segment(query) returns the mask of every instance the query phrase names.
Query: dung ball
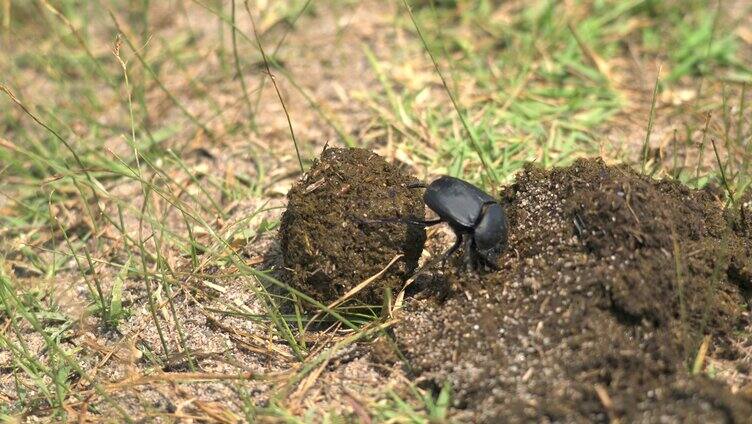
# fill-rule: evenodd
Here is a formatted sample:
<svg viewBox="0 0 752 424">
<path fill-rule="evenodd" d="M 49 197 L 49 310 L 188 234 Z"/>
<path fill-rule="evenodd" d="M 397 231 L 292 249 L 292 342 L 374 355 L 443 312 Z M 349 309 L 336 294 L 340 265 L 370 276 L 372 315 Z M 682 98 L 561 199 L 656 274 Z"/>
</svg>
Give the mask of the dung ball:
<svg viewBox="0 0 752 424">
<path fill-rule="evenodd" d="M 360 302 L 370 305 L 381 305 L 386 287 L 396 292 L 416 268 L 426 239 L 425 229 L 404 223 L 406 217 L 424 219 L 425 213 L 421 190 L 409 187 L 416 179 L 378 155 L 368 150 L 356 148 L 327 148 L 301 180 L 288 192 L 288 205 L 283 215 L 280 228 L 282 252 L 285 266 L 291 273 L 291 285 L 326 305 L 340 298 L 357 285 L 380 272 L 396 257 L 401 257 L 389 267 L 386 272 L 354 296 Z"/>
</svg>

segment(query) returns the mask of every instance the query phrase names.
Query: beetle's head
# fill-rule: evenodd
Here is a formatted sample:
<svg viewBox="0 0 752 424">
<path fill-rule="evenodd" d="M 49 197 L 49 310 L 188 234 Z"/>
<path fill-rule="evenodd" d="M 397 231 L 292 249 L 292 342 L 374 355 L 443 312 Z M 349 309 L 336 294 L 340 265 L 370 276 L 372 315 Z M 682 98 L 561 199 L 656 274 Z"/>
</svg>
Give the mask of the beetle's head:
<svg viewBox="0 0 752 424">
<path fill-rule="evenodd" d="M 478 253 L 482 258 L 485 261 L 490 264 L 495 264 L 498 260 L 501 254 L 505 247 L 505 244 L 498 244 L 488 249 L 477 249 Z"/>
<path fill-rule="evenodd" d="M 493 203 L 484 207 L 480 220 L 474 231 L 474 237 L 476 249 L 479 254 L 488 264 L 495 265 L 498 260 L 499 256 L 506 246 L 507 242 L 508 226 L 506 215 L 501 205 L 497 203 Z"/>
</svg>

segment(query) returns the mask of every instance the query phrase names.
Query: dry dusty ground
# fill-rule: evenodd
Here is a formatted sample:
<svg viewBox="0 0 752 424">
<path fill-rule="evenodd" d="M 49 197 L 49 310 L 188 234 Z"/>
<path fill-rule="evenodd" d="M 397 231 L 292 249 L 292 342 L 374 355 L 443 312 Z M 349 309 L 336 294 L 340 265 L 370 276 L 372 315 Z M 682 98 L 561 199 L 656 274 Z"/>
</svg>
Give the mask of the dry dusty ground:
<svg viewBox="0 0 752 424">
<path fill-rule="evenodd" d="M 407 300 L 406 317 L 354 312 L 348 319 L 363 327 L 355 332 L 336 319 L 303 331 L 305 312 L 289 304 L 289 294 L 256 270 L 270 270 L 285 281 L 277 230 L 286 194 L 301 174 L 284 111 L 255 46 L 250 22 L 241 1 L 237 5 L 237 26 L 248 39 L 239 40 L 247 97 L 233 69 L 231 29 L 217 30 L 218 17 L 201 2 L 151 2 L 147 38 L 125 7 L 112 9 L 125 39 L 115 43 L 115 24 L 102 9 L 88 25 L 86 44 L 116 83 L 114 89 L 105 82 L 82 77 L 74 56 L 61 74 L 28 53 L 38 51 L 51 58 L 60 45 L 77 46 L 66 24 L 42 5 L 24 10 L 30 23 L 2 41 L 11 53 L 0 59 L 1 80 L 34 115 L 52 123 L 87 161 L 74 179 L 54 160 L 36 161 L 0 164 L 0 210 L 12 223 L 23 219 L 19 199 L 50 218 L 0 228 L 4 287 L 0 326 L 7 349 L 0 350 L 0 404 L 11 405 L 0 411 L 12 420 L 47 421 L 64 413 L 68 420 L 120 422 L 126 416 L 136 420 L 231 422 L 254 418 L 260 421 L 320 421 L 326 416 L 363 421 L 422 421 L 432 414 L 464 421 L 494 420 L 496 396 L 518 395 L 507 414 L 601 420 L 651 421 L 653 406 L 639 404 L 641 393 L 664 383 L 677 390 L 658 399 L 671 405 L 661 412 L 680 420 L 688 409 L 672 401 L 674 394 L 706 392 L 708 420 L 742 422 L 750 385 L 749 263 L 733 268 L 734 259 L 702 269 L 703 280 L 724 284 L 723 299 L 699 300 L 703 312 L 650 303 L 645 297 L 665 295 L 660 287 L 638 291 L 612 269 L 602 272 L 624 285 L 613 302 L 631 314 L 615 316 L 602 299 L 572 294 L 584 312 L 574 318 L 596 322 L 584 338 L 614 333 L 623 350 L 610 352 L 598 344 L 579 350 L 583 366 L 573 371 L 547 363 L 560 385 L 582 377 L 582 387 L 562 387 L 554 405 L 525 404 L 546 389 L 550 376 L 530 371 L 539 359 L 562 352 L 544 349 L 522 360 L 514 346 L 488 337 L 476 348 L 505 354 L 514 370 L 496 388 L 479 385 L 476 377 L 444 368 L 446 363 L 502 374 L 497 365 L 453 349 L 457 340 L 448 336 L 442 358 L 426 359 L 455 323 L 482 323 L 490 333 L 506 327 L 504 315 L 484 314 L 474 291 L 488 291 L 488 283 L 512 287 L 493 296 L 492 310 L 511 308 L 524 295 L 549 306 L 571 295 L 547 291 L 552 280 L 526 273 L 559 271 L 540 264 L 558 253 L 587 265 L 582 274 L 615 260 L 593 239 L 575 237 L 560 192 L 538 171 L 525 171 L 512 187 L 513 172 L 502 176 L 515 227 L 510 245 L 525 237 L 542 245 L 526 253 L 512 248 L 505 259 L 509 277 L 426 276 L 415 285 L 429 288 Z M 458 152 L 445 148 L 444 137 L 467 138 L 435 69 L 399 2 L 356 2 L 314 2 L 301 18 L 270 2 L 259 2 L 257 22 L 267 54 L 279 44 L 274 70 L 306 167 L 328 145 L 363 145 L 424 179 L 452 171 Z M 752 92 L 726 74 L 715 79 L 686 77 L 664 88 L 656 99 L 647 165 L 662 177 L 684 168 L 702 175 L 718 167 L 708 139 L 718 139 L 718 154 L 740 174 L 749 142 L 749 118 L 742 113 L 752 101 Z M 651 23 L 637 16 L 611 37 L 625 38 L 624 53 L 606 60 L 582 44 L 583 62 L 626 101 L 617 112 L 587 130 L 588 146 L 534 147 L 508 155 L 520 164 L 549 155 L 570 164 L 575 157 L 600 153 L 607 162 L 641 159 L 658 67 L 667 57 L 643 53 L 637 30 Z M 683 217 L 672 216 L 650 228 L 624 225 L 637 233 L 615 233 L 614 238 L 667 256 L 649 272 L 670 272 L 676 242 L 687 256 L 713 256 L 730 237 L 749 258 L 749 233 L 726 223 L 722 190 L 689 194 L 679 187 L 652 184 L 624 170 L 626 183 L 609 179 L 622 168 L 608 168 L 603 185 L 633 184 L 641 195 L 656 196 L 661 187 L 670 193 L 636 213 L 640 225 L 652 225 L 653 214 L 681 204 L 685 197 L 700 197 L 696 213 L 714 220 L 696 232 L 713 240 L 707 252 L 689 228 L 675 240 L 664 232 Z M 539 60 L 502 98 L 471 75 L 444 65 L 452 89 L 473 122 L 485 122 L 485 109 L 508 109 L 530 99 L 555 107 L 561 105 L 537 93 L 553 60 L 543 48 Z M 9 156 L 34 157 L 34 141 L 45 133 L 15 102 L 1 104 L 0 148 Z M 752 50 L 750 7 L 741 1 L 725 3 L 723 17 L 740 42 L 739 56 L 748 59 Z M 123 314 L 115 326 L 103 326 L 101 312 L 89 307 L 97 293 L 121 292 Z M 495 33 L 462 22 L 445 30 L 482 47 L 496 42 Z M 625 361 L 637 368 L 658 363 L 665 381 L 630 383 L 636 374 L 617 366 Z M 452 243 L 450 231 L 430 229 L 423 261 Z M 489 3 L 494 20 L 511 23 L 525 2 Z M 556 232 L 561 244 L 521 227 L 525 213 Z M 700 387 L 682 364 L 700 356 L 699 372 L 718 381 Z M 133 94 L 138 130 L 140 156 L 134 156 L 127 94 Z M 454 386 L 452 411 L 432 400 L 447 378 Z M 82 181 L 86 168 L 103 182 L 96 196 L 70 182 Z M 100 109 L 85 120 L 74 112 L 93 92 Z M 512 139 L 526 140 L 517 127 L 500 120 L 494 129 Z M 458 172 L 480 181 L 481 164 L 468 158 Z M 588 15 L 589 3 L 566 2 L 571 20 Z M 545 326 L 524 337 L 527 350 L 548 337 Z M 461 61 L 463 47 L 440 46 L 441 58 Z M 54 22 L 61 36 L 34 39 L 45 22 Z M 119 48 L 133 86 L 126 87 L 113 49 Z M 406 113 L 395 93 L 417 93 Z M 127 42 L 143 53 L 157 78 L 146 70 Z M 671 346 L 645 360 L 643 346 Z M 407 324 L 419 339 L 405 341 L 398 331 Z M 558 135 L 568 115 L 543 130 Z M 589 190 L 574 191 L 578 195 L 602 206 Z M 535 325 L 541 317 L 529 315 L 516 326 Z M 611 355 L 619 356 L 594 365 L 584 359 Z M 663 279 L 674 295 L 676 272 Z M 525 198 L 546 210 L 526 212 Z M 50 157 L 69 156 L 62 148 L 46 150 Z M 450 286 L 433 298 L 430 285 Z M 663 237 L 651 245 L 640 231 Z M 284 5 L 298 11 L 304 1 Z M 446 314 L 451 325 L 436 327 Z M 596 161 L 581 166 L 600 170 Z M 714 407 L 731 411 L 720 417 Z M 500 153 L 494 165 L 507 162 Z"/>
</svg>

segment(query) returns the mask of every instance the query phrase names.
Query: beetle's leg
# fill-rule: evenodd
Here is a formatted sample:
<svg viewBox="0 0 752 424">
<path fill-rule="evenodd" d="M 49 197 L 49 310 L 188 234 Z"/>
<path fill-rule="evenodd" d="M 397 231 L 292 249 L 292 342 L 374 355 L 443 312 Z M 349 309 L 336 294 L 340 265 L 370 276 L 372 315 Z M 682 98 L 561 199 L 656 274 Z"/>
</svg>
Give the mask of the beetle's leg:
<svg viewBox="0 0 752 424">
<path fill-rule="evenodd" d="M 476 257 L 474 248 L 474 240 L 472 235 L 465 240 L 464 253 L 464 260 L 466 267 L 469 272 L 476 268 Z"/>
<path fill-rule="evenodd" d="M 501 269 L 497 264 L 489 261 L 483 260 L 483 263 L 488 266 L 491 270 L 496 271 L 500 271 Z"/>
<path fill-rule="evenodd" d="M 428 227 L 439 224 L 445 222 L 441 218 L 437 218 L 432 220 L 424 220 L 417 218 L 411 217 L 403 218 L 403 222 L 408 223 L 406 224 L 413 225 L 423 227 Z"/>
<path fill-rule="evenodd" d="M 404 223 L 404 224 L 422 227 L 429 227 L 444 222 L 439 218 L 432 220 L 423 220 L 419 218 L 412 217 L 402 218 L 397 217 L 368 219 L 359 217 L 350 213 L 349 218 L 362 224 L 374 224 L 397 223 Z"/>
<path fill-rule="evenodd" d="M 421 182 L 414 182 L 416 183 L 411 183 L 406 186 L 406 187 L 410 189 L 419 188 L 426 188 L 427 186 L 425 183 Z"/>
<path fill-rule="evenodd" d="M 456 239 L 453 245 L 446 251 L 441 255 L 441 265 L 442 271 L 445 267 L 446 261 L 451 255 L 455 253 L 461 244 L 464 236 L 462 233 L 456 232 Z"/>
<path fill-rule="evenodd" d="M 351 213 L 347 214 L 349 219 L 363 225 L 370 224 L 368 225 L 377 224 L 381 224 L 391 222 L 398 222 L 398 219 L 371 219 L 363 218 Z"/>
</svg>

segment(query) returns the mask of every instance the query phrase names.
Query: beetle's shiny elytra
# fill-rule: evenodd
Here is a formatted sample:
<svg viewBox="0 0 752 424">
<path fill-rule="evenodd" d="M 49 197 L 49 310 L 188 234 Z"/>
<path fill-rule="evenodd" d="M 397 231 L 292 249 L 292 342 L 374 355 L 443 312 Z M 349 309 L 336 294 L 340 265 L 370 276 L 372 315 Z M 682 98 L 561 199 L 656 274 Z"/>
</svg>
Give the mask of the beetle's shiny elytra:
<svg viewBox="0 0 752 424">
<path fill-rule="evenodd" d="M 445 221 L 452 229 L 457 237 L 456 241 L 452 247 L 443 255 L 445 259 L 456 251 L 464 239 L 466 244 L 465 250 L 467 265 L 472 265 L 479 260 L 494 268 L 499 255 L 506 245 L 508 233 L 508 221 L 504 210 L 497 200 L 477 187 L 465 181 L 449 176 L 442 176 L 427 186 L 423 197 L 425 204 L 439 216 L 438 220 L 415 222 L 427 226 L 434 225 Z"/>
</svg>

